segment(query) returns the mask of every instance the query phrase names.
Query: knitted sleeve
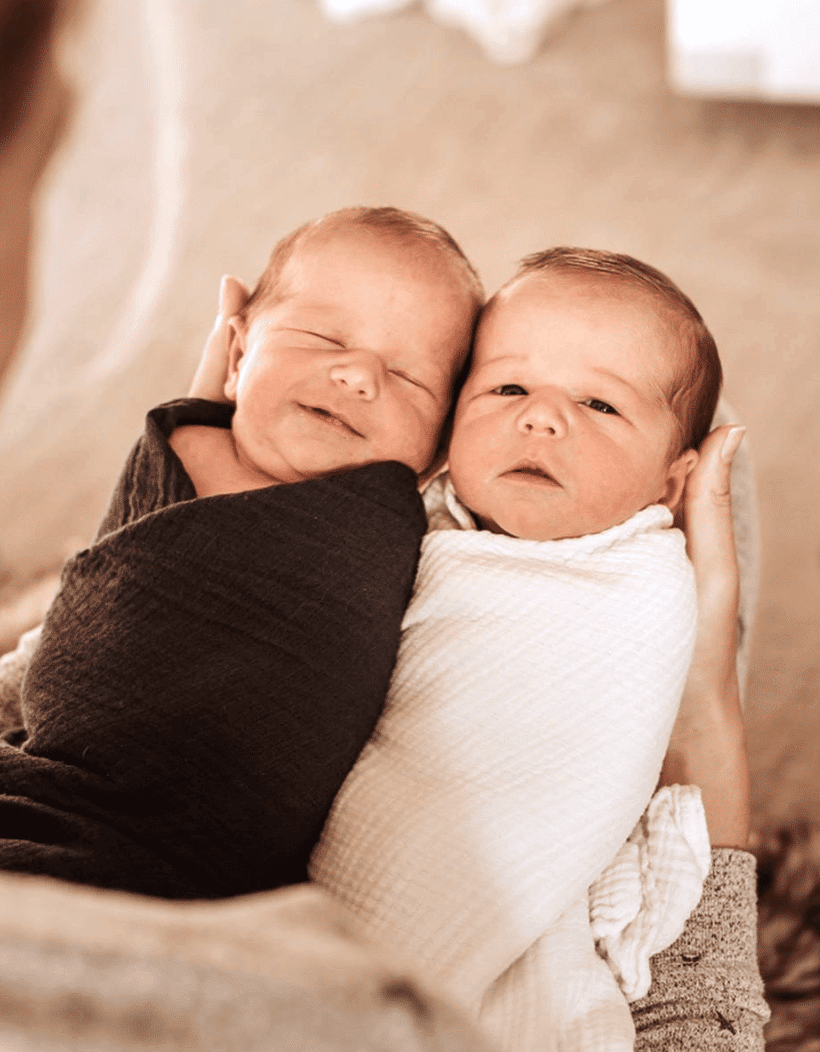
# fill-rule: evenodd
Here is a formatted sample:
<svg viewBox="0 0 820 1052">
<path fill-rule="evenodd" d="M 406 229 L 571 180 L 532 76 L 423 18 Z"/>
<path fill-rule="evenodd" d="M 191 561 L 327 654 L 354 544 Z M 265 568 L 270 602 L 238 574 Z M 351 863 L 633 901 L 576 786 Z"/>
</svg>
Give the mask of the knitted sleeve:
<svg viewBox="0 0 820 1052">
<path fill-rule="evenodd" d="M 20 703 L 21 685 L 29 663 L 39 641 L 42 624 L 26 633 L 21 637 L 15 650 L 0 657 L 0 735 L 23 726 L 23 721 Z"/>
<path fill-rule="evenodd" d="M 763 1027 L 770 1014 L 763 996 L 763 985 L 758 965 L 756 938 L 756 881 L 754 856 L 746 852 L 727 849 L 712 849 L 712 868 L 707 878 L 700 903 L 692 913 L 681 936 L 671 946 L 651 959 L 652 984 L 646 996 L 631 1005 L 636 1031 L 635 1052 L 711 1052 L 718 1049 L 734 1052 L 764 1052 Z"/>
</svg>

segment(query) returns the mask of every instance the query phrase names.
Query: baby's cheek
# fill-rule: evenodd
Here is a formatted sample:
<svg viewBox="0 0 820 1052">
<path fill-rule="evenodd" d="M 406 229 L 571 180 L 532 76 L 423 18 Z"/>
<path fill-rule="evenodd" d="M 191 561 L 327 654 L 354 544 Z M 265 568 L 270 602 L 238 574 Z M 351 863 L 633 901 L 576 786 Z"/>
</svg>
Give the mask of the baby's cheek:
<svg viewBox="0 0 820 1052">
<path fill-rule="evenodd" d="M 618 465 L 613 464 L 608 472 L 601 475 L 597 496 L 594 491 L 590 494 L 588 502 L 588 513 L 598 531 L 625 521 L 652 501 L 647 498 L 646 487 L 641 485 L 641 480 L 634 468 L 622 463 Z"/>
<path fill-rule="evenodd" d="M 407 436 L 401 445 L 388 452 L 386 459 L 396 460 L 409 466 L 418 474 L 424 470 L 432 459 L 433 453 L 430 449 L 430 444 L 419 435 Z"/>
<path fill-rule="evenodd" d="M 405 416 L 403 420 L 395 426 L 401 437 L 402 456 L 396 458 L 406 463 L 419 473 L 429 466 L 437 450 L 444 417 L 438 413 L 416 411 Z"/>
<path fill-rule="evenodd" d="M 448 467 L 451 482 L 460 501 L 478 518 L 491 518 L 495 521 L 494 508 L 479 480 L 471 470 L 469 462 L 465 464 L 458 451 L 451 443 L 449 452 Z"/>
</svg>

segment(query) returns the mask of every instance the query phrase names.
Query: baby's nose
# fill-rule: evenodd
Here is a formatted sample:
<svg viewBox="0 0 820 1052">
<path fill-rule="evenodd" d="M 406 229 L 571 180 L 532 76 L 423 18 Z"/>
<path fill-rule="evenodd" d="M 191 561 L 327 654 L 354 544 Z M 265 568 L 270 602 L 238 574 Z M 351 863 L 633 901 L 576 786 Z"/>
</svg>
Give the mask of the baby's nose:
<svg viewBox="0 0 820 1052">
<path fill-rule="evenodd" d="M 519 430 L 525 434 L 561 438 L 567 436 L 569 425 L 569 410 L 565 399 L 559 392 L 547 390 L 533 393 L 527 398 L 518 415 L 517 422 Z"/>
<path fill-rule="evenodd" d="M 334 364 L 330 370 L 331 381 L 347 389 L 348 393 L 355 395 L 365 400 L 372 400 L 378 395 L 380 387 L 380 362 L 375 355 L 361 353 Z"/>
</svg>

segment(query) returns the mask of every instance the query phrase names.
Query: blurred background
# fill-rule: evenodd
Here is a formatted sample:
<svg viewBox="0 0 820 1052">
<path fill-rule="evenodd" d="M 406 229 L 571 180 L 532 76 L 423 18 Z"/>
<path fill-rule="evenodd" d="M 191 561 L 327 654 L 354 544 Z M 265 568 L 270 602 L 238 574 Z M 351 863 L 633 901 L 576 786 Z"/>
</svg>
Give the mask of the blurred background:
<svg viewBox="0 0 820 1052">
<path fill-rule="evenodd" d="M 761 580 L 747 697 L 755 818 L 766 821 L 803 815 L 820 818 L 820 203 L 820 7 L 815 0 L 709 0 L 611 0 L 585 5 L 533 0 L 523 48 L 505 52 L 504 26 L 496 39 L 460 22 L 459 3 L 421 7 L 385 0 L 370 6 L 397 9 L 367 16 L 355 0 L 318 7 L 316 0 L 101 0 L 91 4 L 65 55 L 79 97 L 74 119 L 43 188 L 29 335 L 5 393 L 0 430 L 0 645 L 40 613 L 62 559 L 91 538 L 148 407 L 185 393 L 216 311 L 219 277 L 228 271 L 253 284 L 277 238 L 309 218 L 349 204 L 393 204 L 431 216 L 452 231 L 493 292 L 525 253 L 563 242 L 636 254 L 667 272 L 696 302 L 722 349 L 728 399 L 747 430 L 760 500 Z"/>
</svg>

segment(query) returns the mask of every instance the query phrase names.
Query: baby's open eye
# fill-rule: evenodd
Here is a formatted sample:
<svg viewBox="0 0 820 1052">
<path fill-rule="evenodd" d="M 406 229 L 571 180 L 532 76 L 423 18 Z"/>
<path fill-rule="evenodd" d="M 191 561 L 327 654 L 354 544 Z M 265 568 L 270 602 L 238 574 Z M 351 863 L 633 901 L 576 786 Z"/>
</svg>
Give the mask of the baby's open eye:
<svg viewBox="0 0 820 1052">
<path fill-rule="evenodd" d="M 494 394 L 504 396 L 517 396 L 526 395 L 527 391 L 520 385 L 516 384 L 505 384 L 493 389 L 491 393 Z"/>
<path fill-rule="evenodd" d="M 619 415 L 617 410 L 606 402 L 593 398 L 587 400 L 583 403 L 599 413 Z"/>
</svg>

